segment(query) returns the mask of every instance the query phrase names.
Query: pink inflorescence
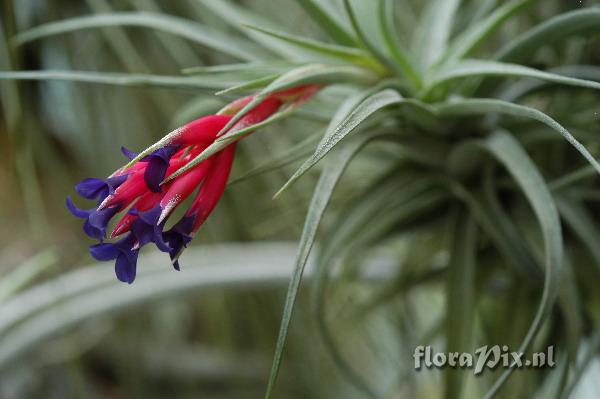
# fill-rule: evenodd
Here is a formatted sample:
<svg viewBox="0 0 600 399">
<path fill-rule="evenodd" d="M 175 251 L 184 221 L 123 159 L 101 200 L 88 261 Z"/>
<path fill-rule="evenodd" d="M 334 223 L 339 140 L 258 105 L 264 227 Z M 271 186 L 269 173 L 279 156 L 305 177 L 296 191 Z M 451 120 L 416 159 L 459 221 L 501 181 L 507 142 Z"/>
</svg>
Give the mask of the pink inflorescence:
<svg viewBox="0 0 600 399">
<path fill-rule="evenodd" d="M 100 261 L 115 260 L 115 271 L 119 280 L 132 284 L 135 278 L 138 253 L 141 247 L 152 242 L 162 251 L 169 253 L 175 269 L 179 270 L 178 257 L 217 205 L 225 190 L 234 159 L 237 141 L 232 142 L 188 170 L 169 179 L 172 174 L 186 165 L 214 143 L 218 135 L 232 119 L 232 115 L 253 100 L 253 95 L 235 101 L 227 106 L 218 114 L 206 116 L 191 122 L 177 129 L 154 146 L 153 152 L 129 166 L 118 170 L 106 179 L 90 178 L 83 180 L 74 187 L 83 198 L 96 201 L 96 206 L 88 210 L 78 209 L 69 197 L 66 202 L 68 208 L 74 216 L 85 219 L 83 229 L 86 234 L 100 242 L 89 247 L 91 256 Z M 264 121 L 287 104 L 297 105 L 311 97 L 320 87 L 312 85 L 306 85 L 274 93 L 266 97 L 230 129 L 239 130 Z M 183 217 L 167 230 L 163 230 L 171 212 L 195 192 L 195 197 Z M 113 242 L 106 242 L 108 224 L 117 214 L 122 214 L 109 237 Z M 123 154 L 132 160 L 138 155 L 122 147 Z"/>
</svg>

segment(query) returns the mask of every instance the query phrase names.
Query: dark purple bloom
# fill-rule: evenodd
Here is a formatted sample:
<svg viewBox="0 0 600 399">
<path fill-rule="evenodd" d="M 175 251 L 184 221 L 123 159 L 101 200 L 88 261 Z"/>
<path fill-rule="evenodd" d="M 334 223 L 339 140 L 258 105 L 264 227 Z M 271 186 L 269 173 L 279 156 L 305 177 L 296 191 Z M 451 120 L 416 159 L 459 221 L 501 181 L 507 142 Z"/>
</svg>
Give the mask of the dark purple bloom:
<svg viewBox="0 0 600 399">
<path fill-rule="evenodd" d="M 164 179 L 172 156 L 177 152 L 180 147 L 179 145 L 168 145 L 154 152 L 150 155 L 144 158 L 148 163 L 144 173 L 144 180 L 148 188 L 153 192 L 157 193 L 161 192 L 160 184 Z"/>
<path fill-rule="evenodd" d="M 160 206 L 157 206 L 148 211 L 142 212 L 132 211 L 140 216 L 133 223 L 131 229 L 138 242 L 137 247 L 141 247 L 151 242 L 155 243 L 158 249 L 164 252 L 170 252 L 171 248 L 163 241 L 163 234 L 164 222 L 158 224 L 158 220 L 160 216 L 161 210 Z"/>
<path fill-rule="evenodd" d="M 160 184 L 166 176 L 166 172 L 168 168 L 171 157 L 179 150 L 180 146 L 178 145 L 169 145 L 155 151 L 139 161 L 149 163 L 145 170 L 144 179 L 148 188 L 153 192 L 160 192 Z M 122 145 L 121 151 L 125 157 L 131 160 L 135 159 L 139 155 L 123 146 Z"/>
<path fill-rule="evenodd" d="M 117 206 L 106 208 L 99 211 L 95 208 L 88 210 L 78 209 L 73 203 L 69 196 L 67 197 L 66 202 L 67 207 L 72 214 L 76 217 L 86 219 L 83 228 L 84 232 L 90 237 L 99 240 L 101 243 L 106 237 L 106 228 L 109 221 L 115 214 L 119 212 L 119 207 Z"/>
<path fill-rule="evenodd" d="M 106 179 L 90 178 L 85 179 L 75 186 L 75 190 L 83 197 L 87 199 L 96 199 L 101 202 L 125 181 L 127 180 L 128 174 L 110 177 Z"/>
<path fill-rule="evenodd" d="M 139 247 L 136 247 L 137 243 L 136 237 L 131 233 L 115 243 L 102 243 L 90 246 L 89 250 L 91 255 L 96 259 L 100 261 L 104 261 L 115 260 L 115 271 L 116 275 L 119 280 L 130 284 L 135 280 L 137 261 L 139 251 Z"/>
<path fill-rule="evenodd" d="M 122 145 L 121 150 L 122 154 L 127 158 L 130 160 L 131 160 L 135 159 L 138 155 L 138 153 L 136 153 L 123 146 Z"/>
<path fill-rule="evenodd" d="M 173 261 L 173 265 L 176 270 L 180 270 L 180 266 L 177 259 L 182 250 L 187 247 L 187 245 L 192 239 L 192 232 L 195 219 L 193 216 L 185 216 L 180 220 L 168 231 L 163 234 L 164 241 L 166 241 L 170 248 L 169 254 L 172 261 Z"/>
</svg>

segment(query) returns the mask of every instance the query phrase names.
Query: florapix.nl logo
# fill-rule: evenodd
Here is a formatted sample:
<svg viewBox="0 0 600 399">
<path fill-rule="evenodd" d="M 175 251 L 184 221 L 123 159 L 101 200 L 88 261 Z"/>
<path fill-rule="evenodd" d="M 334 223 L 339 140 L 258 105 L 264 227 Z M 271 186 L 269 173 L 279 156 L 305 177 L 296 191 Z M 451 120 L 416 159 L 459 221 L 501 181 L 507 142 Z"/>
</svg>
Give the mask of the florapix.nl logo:
<svg viewBox="0 0 600 399">
<path fill-rule="evenodd" d="M 431 346 L 416 346 L 413 356 L 415 369 L 420 370 L 424 367 L 429 369 L 432 368 L 441 368 L 448 367 L 473 370 L 474 375 L 479 375 L 486 369 L 494 370 L 498 367 L 507 368 L 542 368 L 547 367 L 551 368 L 555 366 L 555 355 L 554 346 L 550 346 L 544 351 L 532 353 L 528 358 L 525 353 L 517 351 L 511 351 L 507 345 L 501 345 L 486 346 L 475 349 L 474 353 L 462 352 L 435 352 Z"/>
</svg>

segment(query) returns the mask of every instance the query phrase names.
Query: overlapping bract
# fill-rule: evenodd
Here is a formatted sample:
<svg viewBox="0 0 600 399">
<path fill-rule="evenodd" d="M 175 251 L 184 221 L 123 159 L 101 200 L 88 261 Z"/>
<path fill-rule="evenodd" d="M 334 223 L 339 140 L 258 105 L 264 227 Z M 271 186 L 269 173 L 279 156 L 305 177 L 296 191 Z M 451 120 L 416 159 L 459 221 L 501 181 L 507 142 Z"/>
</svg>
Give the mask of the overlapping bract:
<svg viewBox="0 0 600 399">
<path fill-rule="evenodd" d="M 90 254 L 96 259 L 102 261 L 114 260 L 116 276 L 123 282 L 131 283 L 135 280 L 138 255 L 140 248 L 149 243 L 154 243 L 158 249 L 169 254 L 175 268 L 179 270 L 178 257 L 217 205 L 225 190 L 236 152 L 237 142 L 233 141 L 220 150 L 183 173 L 171 179 L 165 179 L 189 163 L 215 142 L 219 133 L 226 128 L 233 115 L 256 97 L 250 96 L 235 101 L 227 106 L 218 114 L 206 116 L 193 121 L 171 132 L 153 152 L 129 166 L 120 169 L 106 179 L 87 178 L 75 186 L 76 191 L 84 198 L 96 201 L 96 207 L 87 210 L 78 209 L 69 197 L 66 202 L 70 213 L 85 220 L 84 233 L 100 242 L 90 247 Z M 264 121 L 277 112 L 284 105 L 306 100 L 318 90 L 313 86 L 301 86 L 266 96 L 260 103 L 233 125 L 233 129 L 247 128 Z M 165 226 L 172 212 L 195 192 L 195 196 L 183 217 L 166 231 Z M 123 213 L 108 238 L 117 240 L 106 242 L 107 227 L 114 216 Z M 123 147 L 123 154 L 130 159 L 136 159 L 138 155 Z"/>
</svg>

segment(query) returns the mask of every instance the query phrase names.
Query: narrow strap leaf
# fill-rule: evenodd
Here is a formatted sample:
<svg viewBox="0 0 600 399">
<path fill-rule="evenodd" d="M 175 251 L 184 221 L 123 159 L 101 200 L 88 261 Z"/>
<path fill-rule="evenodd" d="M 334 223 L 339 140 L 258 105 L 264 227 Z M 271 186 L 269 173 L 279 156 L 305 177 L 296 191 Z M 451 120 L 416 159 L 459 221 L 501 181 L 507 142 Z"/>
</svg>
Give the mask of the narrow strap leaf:
<svg viewBox="0 0 600 399">
<path fill-rule="evenodd" d="M 278 151 L 273 158 L 268 159 L 252 169 L 248 171 L 241 176 L 235 178 L 230 181 L 228 185 L 233 185 L 259 175 L 281 168 L 299 160 L 307 156 L 311 153 L 321 137 L 322 133 L 316 132 L 300 142 L 282 151 Z"/>
<path fill-rule="evenodd" d="M 354 32 L 357 34 L 358 40 L 360 45 L 371 53 L 380 63 L 386 67 L 391 70 L 396 70 L 398 69 L 397 65 L 390 61 L 386 55 L 375 45 L 373 44 L 365 34 L 358 21 L 356 17 L 355 13 L 349 0 L 343 0 L 344 7 L 353 27 Z M 382 73 L 386 71 L 381 69 L 380 69 Z"/>
<path fill-rule="evenodd" d="M 191 41 L 205 46 L 219 52 L 224 53 L 243 60 L 262 60 L 261 54 L 265 52 L 249 41 L 233 37 L 186 19 L 163 14 L 146 12 L 117 12 L 115 13 L 104 13 L 67 19 L 40 25 L 20 33 L 12 39 L 16 44 L 21 45 L 31 41 L 54 35 L 86 29 L 114 26 L 138 26 L 162 31 L 185 38 Z"/>
<path fill-rule="evenodd" d="M 417 65 L 424 70 L 434 65 L 445 51 L 448 44 L 453 23 L 456 12 L 460 4 L 461 0 L 429 0 L 426 5 L 420 20 L 419 24 L 411 49 L 415 56 Z"/>
<path fill-rule="evenodd" d="M 499 60 L 517 62 L 530 56 L 538 49 L 544 46 L 553 44 L 563 38 L 587 32 L 595 32 L 600 30 L 600 7 L 593 7 L 573 11 L 553 17 L 543 22 L 511 41 L 496 54 L 495 58 Z"/>
<path fill-rule="evenodd" d="M 428 86 L 425 90 L 424 97 L 438 86 L 454 79 L 482 76 L 517 77 L 538 79 L 553 83 L 600 90 L 600 83 L 594 81 L 564 76 L 554 73 L 546 72 L 516 64 L 512 64 L 492 61 L 474 60 L 465 60 L 452 65 L 446 66 L 437 71 L 427 80 Z"/>
<path fill-rule="evenodd" d="M 473 25 L 454 40 L 449 48 L 443 58 L 443 63 L 452 63 L 471 54 L 482 42 L 499 28 L 514 15 L 529 6 L 537 0 L 513 0 L 502 5 L 486 18 Z"/>
<path fill-rule="evenodd" d="M 587 148 L 577 141 L 569 131 L 549 116 L 539 110 L 521 105 L 511 103 L 500 100 L 486 99 L 463 99 L 448 103 L 444 103 L 435 107 L 440 116 L 477 115 L 489 115 L 495 113 L 504 114 L 536 120 L 542 123 L 561 134 L 595 169 L 600 174 L 600 165 L 587 149 Z"/>
<path fill-rule="evenodd" d="M 245 25 L 246 28 L 253 30 L 305 49 L 309 50 L 318 54 L 337 59 L 352 63 L 361 66 L 368 67 L 381 72 L 381 67 L 371 58 L 364 52 L 356 48 L 330 44 L 311 39 L 306 38 L 251 25 Z"/>
<path fill-rule="evenodd" d="M 395 29 L 394 12 L 394 0 L 379 0 L 379 23 L 385 42 L 387 49 L 402 72 L 416 89 L 420 88 L 422 83 L 419 74 L 415 69 L 406 51 L 397 39 L 397 33 Z"/>
<path fill-rule="evenodd" d="M 481 145 L 501 162 L 517 182 L 531 205 L 540 225 L 544 239 L 545 257 L 546 264 L 544 288 L 538 309 L 529 329 L 519 348 L 518 352 L 525 352 L 537 334 L 543 322 L 549 314 L 559 291 L 559 287 L 563 258 L 563 247 L 562 232 L 558 213 L 553 199 L 541 175 L 533 162 L 519 144 L 508 132 L 496 132 L 485 141 Z M 504 371 L 485 396 L 489 399 L 494 397 L 503 384 L 515 370 L 513 366 Z"/>
<path fill-rule="evenodd" d="M 355 38 L 342 26 L 322 7 L 313 0 L 295 0 L 307 13 L 333 40 L 342 45 L 347 46 L 354 46 L 357 44 Z"/>
<path fill-rule="evenodd" d="M 320 160 L 338 143 L 343 139 L 371 115 L 381 110 L 394 104 L 399 104 L 403 101 L 403 97 L 395 91 L 390 89 L 386 89 L 367 98 L 354 109 L 348 116 L 348 117 L 326 135 L 317 148 L 312 156 L 306 161 L 302 165 L 277 193 L 276 196 L 283 191 L 305 173 Z"/>
<path fill-rule="evenodd" d="M 328 204 L 334 189 L 342 174 L 348 164 L 357 151 L 371 139 L 370 137 L 363 137 L 339 149 L 329 161 L 323 171 L 315 189 L 309 208 L 300 240 L 293 273 L 289 285 L 276 347 L 265 399 L 271 398 L 281 364 L 281 360 L 295 303 L 305 266 L 313 246 L 319 224 Z"/>
<path fill-rule="evenodd" d="M 50 70 L 42 70 L 38 71 L 0 72 L 0 80 L 53 80 L 125 86 L 140 87 L 161 87 L 173 89 L 199 89 L 206 90 L 210 92 L 231 86 L 232 82 L 218 80 L 213 77 L 156 75 L 103 72 L 68 71 Z"/>
<path fill-rule="evenodd" d="M 446 301 L 447 305 L 446 314 L 447 352 L 470 352 L 473 335 L 475 304 L 475 284 L 476 245 L 477 241 L 476 236 L 477 229 L 472 217 L 462 210 L 451 215 L 450 222 L 451 228 L 449 232 L 450 246 L 450 259 L 447 280 Z M 466 375 L 462 370 L 448 369 L 446 373 L 446 392 L 445 396 L 447 399 L 460 398 Z"/>
</svg>

